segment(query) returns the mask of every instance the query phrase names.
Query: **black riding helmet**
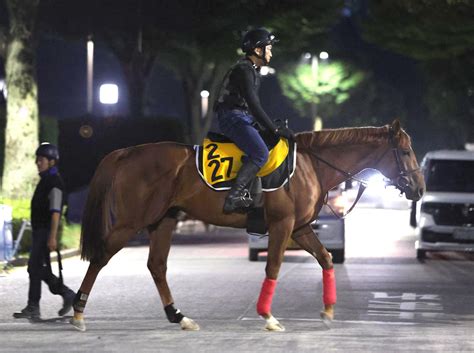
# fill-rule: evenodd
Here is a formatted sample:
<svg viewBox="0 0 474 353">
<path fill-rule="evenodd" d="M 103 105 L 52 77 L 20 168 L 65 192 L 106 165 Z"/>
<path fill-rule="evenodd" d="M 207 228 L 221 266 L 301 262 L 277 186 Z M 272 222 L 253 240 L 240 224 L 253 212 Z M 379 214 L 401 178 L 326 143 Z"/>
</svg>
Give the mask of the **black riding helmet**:
<svg viewBox="0 0 474 353">
<path fill-rule="evenodd" d="M 41 156 L 46 158 L 49 160 L 59 160 L 59 154 L 58 149 L 55 145 L 48 143 L 42 143 L 37 149 L 35 154 L 37 155 L 35 156 Z"/>
<path fill-rule="evenodd" d="M 256 55 L 253 50 L 257 48 L 264 48 L 268 45 L 278 42 L 278 40 L 274 35 L 264 28 L 256 28 L 258 29 L 253 29 L 247 32 L 243 37 L 241 47 L 242 51 L 249 55 L 254 55 L 258 57 L 263 60 L 266 65 L 265 55 L 261 56 Z"/>
</svg>

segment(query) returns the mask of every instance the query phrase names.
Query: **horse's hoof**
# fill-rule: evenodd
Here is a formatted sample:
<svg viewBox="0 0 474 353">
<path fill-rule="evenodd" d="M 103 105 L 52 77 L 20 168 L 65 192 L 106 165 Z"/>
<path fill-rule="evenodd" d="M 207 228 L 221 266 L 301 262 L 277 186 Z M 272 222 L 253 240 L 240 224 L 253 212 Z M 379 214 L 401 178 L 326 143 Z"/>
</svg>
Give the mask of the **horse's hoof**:
<svg viewBox="0 0 474 353">
<path fill-rule="evenodd" d="M 271 315 L 270 316 L 269 318 L 265 318 L 266 321 L 265 330 L 275 332 L 281 332 L 285 331 L 285 329 L 283 325 L 279 323 L 279 321 Z"/>
<path fill-rule="evenodd" d="M 324 325 L 328 328 L 331 328 L 332 323 L 333 319 L 333 315 L 331 315 L 323 311 L 321 311 L 320 314 L 320 316 Z"/>
<path fill-rule="evenodd" d="M 184 330 L 192 331 L 196 331 L 200 330 L 200 328 L 198 324 L 193 320 L 187 317 L 183 317 L 183 318 L 180 322 L 181 329 Z"/>
<path fill-rule="evenodd" d="M 69 322 L 75 329 L 82 332 L 86 331 L 86 328 L 84 319 L 75 319 L 74 317 L 72 318 L 71 318 Z"/>
</svg>

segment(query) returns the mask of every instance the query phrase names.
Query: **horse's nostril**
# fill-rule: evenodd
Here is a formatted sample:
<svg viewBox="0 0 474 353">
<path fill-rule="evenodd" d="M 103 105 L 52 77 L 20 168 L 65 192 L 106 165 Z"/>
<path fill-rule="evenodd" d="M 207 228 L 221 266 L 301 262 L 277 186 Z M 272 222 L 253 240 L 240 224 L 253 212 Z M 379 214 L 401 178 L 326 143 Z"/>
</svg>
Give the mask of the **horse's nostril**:
<svg viewBox="0 0 474 353">
<path fill-rule="evenodd" d="M 424 188 L 419 188 L 418 191 L 418 196 L 421 198 L 423 196 L 424 192 Z"/>
</svg>

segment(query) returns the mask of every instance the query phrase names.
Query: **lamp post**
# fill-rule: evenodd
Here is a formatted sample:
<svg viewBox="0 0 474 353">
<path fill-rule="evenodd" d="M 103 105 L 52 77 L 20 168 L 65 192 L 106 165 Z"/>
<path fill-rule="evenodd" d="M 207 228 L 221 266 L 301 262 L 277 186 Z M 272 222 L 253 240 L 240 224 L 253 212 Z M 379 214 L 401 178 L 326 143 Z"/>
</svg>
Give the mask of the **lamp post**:
<svg viewBox="0 0 474 353">
<path fill-rule="evenodd" d="M 200 93 L 201 99 L 201 117 L 203 120 L 206 116 L 208 111 L 208 101 L 210 93 L 206 90 L 202 90 Z"/>
<path fill-rule="evenodd" d="M 322 119 L 318 116 L 318 112 L 316 100 L 318 94 L 319 82 L 319 59 L 323 60 L 327 60 L 329 58 L 329 54 L 325 51 L 319 52 L 319 57 L 316 55 L 308 53 L 305 54 L 305 58 L 311 59 L 311 66 L 312 78 L 315 85 L 314 95 L 314 99 L 312 100 L 311 107 L 311 115 L 314 121 L 313 130 L 317 131 L 322 129 Z"/>
<path fill-rule="evenodd" d="M 92 36 L 88 36 L 87 47 L 87 114 L 91 114 L 92 113 L 93 105 L 93 67 L 94 47 L 94 43 L 92 40 Z"/>
</svg>

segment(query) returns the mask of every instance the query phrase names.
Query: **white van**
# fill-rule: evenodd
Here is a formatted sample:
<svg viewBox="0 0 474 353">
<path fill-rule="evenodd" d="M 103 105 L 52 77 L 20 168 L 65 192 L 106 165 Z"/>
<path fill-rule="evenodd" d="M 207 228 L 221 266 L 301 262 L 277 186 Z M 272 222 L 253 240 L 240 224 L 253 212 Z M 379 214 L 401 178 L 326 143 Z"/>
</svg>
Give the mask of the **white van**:
<svg viewBox="0 0 474 353">
<path fill-rule="evenodd" d="M 425 177 L 426 191 L 421 200 L 417 202 L 412 211 L 411 224 L 416 227 L 417 240 L 415 244 L 418 260 L 424 259 L 427 251 L 457 251 L 470 252 L 474 251 L 474 151 L 454 150 L 441 150 L 427 153 L 422 162 L 421 166 Z"/>
</svg>

